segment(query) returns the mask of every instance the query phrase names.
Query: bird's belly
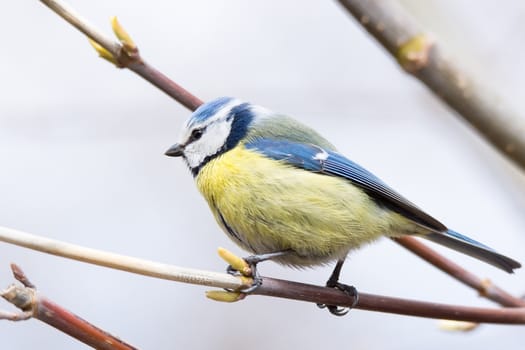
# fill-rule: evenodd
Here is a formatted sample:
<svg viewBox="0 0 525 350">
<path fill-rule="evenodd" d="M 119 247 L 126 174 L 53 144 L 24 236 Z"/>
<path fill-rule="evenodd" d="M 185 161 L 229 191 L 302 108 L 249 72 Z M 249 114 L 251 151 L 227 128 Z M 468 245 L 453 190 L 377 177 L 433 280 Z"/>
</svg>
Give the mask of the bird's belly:
<svg viewBox="0 0 525 350">
<path fill-rule="evenodd" d="M 244 248 L 256 254 L 288 250 L 294 253 L 277 260 L 282 263 L 299 266 L 315 265 L 342 258 L 351 250 L 376 239 L 389 229 L 391 212 L 378 206 L 364 191 L 341 178 L 319 174 L 292 167 L 266 158 L 252 151 L 234 149 L 211 161 L 202 169 L 197 177 L 197 185 L 209 204 L 218 222 L 234 241 Z"/>
</svg>

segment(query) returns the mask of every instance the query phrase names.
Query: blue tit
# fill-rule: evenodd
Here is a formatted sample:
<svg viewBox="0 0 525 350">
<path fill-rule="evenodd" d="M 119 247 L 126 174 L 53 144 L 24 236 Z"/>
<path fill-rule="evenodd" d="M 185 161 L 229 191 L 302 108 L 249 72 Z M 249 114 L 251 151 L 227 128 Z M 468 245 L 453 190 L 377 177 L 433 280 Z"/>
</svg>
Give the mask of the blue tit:
<svg viewBox="0 0 525 350">
<path fill-rule="evenodd" d="M 165 155 L 183 158 L 194 176 L 198 188 L 206 200 L 217 222 L 227 235 L 241 247 L 265 259 L 269 257 L 279 263 L 296 267 L 308 267 L 336 261 L 336 268 L 326 285 L 339 288 L 339 273 L 347 253 L 383 236 L 396 237 L 407 235 L 422 237 L 474 257 L 510 273 L 521 264 L 476 241 L 449 229 L 443 224 L 417 207 L 364 168 L 340 154 L 333 145 L 314 130 L 289 117 L 234 98 L 223 97 L 201 105 L 184 125 L 179 141 L 167 151 Z"/>
</svg>

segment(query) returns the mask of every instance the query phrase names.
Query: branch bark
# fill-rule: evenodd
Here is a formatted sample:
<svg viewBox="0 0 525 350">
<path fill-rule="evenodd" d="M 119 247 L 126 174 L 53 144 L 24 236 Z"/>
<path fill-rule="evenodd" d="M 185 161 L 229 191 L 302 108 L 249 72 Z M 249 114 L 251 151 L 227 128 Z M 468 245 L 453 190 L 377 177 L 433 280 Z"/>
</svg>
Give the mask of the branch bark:
<svg viewBox="0 0 525 350">
<path fill-rule="evenodd" d="M 358 302 L 354 309 L 356 309 L 422 317 L 482 323 L 515 324 L 525 324 L 525 307 L 513 308 L 482 308 L 426 302 L 368 294 L 360 292 Z M 264 278 L 262 286 L 254 291 L 254 294 L 305 301 L 328 305 L 336 305 L 346 307 L 352 307 L 355 299 L 337 290 L 295 282 L 268 278 Z"/>
<path fill-rule="evenodd" d="M 237 278 L 228 274 L 211 272 L 188 268 L 183 268 L 170 265 L 102 251 L 47 238 L 4 227 L 0 227 L 0 241 L 12 244 L 41 252 L 101 266 L 153 277 L 186 283 L 216 287 L 220 288 L 237 289 L 242 287 L 243 283 Z"/>
<path fill-rule="evenodd" d="M 312 302 L 320 304 L 346 306 L 366 310 L 422 317 L 441 318 L 462 321 L 514 324 L 525 324 L 525 307 L 492 309 L 443 304 L 411 300 L 363 293 L 359 293 L 359 298 L 356 305 L 354 298 L 339 290 L 295 282 L 263 277 L 261 286 L 251 294 L 268 296 Z M 246 280 L 226 274 L 178 267 L 83 247 L 6 228 L 0 228 L 0 240 L 9 243 L 51 254 L 76 260 L 148 276 L 187 283 L 230 289 L 246 288 Z"/>
<path fill-rule="evenodd" d="M 342 6 L 394 57 L 404 70 L 421 81 L 437 96 L 475 129 L 499 151 L 523 169 L 525 169 L 525 119 L 502 102 L 502 98 L 461 69 L 460 65 L 447 58 L 446 49 L 443 44 L 430 37 L 412 16 L 408 14 L 397 1 L 387 0 L 339 0 Z"/>
<path fill-rule="evenodd" d="M 141 57 L 138 49 L 133 42 L 129 42 L 117 41 L 106 36 L 78 14 L 70 7 L 61 1 L 55 0 L 39 0 L 45 5 L 76 28 L 104 50 L 95 47 L 101 56 L 112 61 L 118 68 L 127 68 L 131 70 L 189 109 L 194 110 L 204 102 L 198 98 L 153 67 L 145 62 Z M 115 29 L 119 29 L 123 30 L 117 22 L 113 21 L 115 34 L 119 34 Z M 110 54 L 110 57 L 105 56 L 104 53 Z"/>
<path fill-rule="evenodd" d="M 0 312 L 0 320 L 2 314 L 7 315 L 4 319 L 15 321 L 25 320 L 29 318 L 35 318 L 55 328 L 96 349 L 113 350 L 132 350 L 136 348 L 113 336 L 88 322 L 55 303 L 46 297 L 36 292 L 36 287 L 30 283 L 28 279 L 21 269 L 16 265 L 12 263 L 11 267 L 14 277 L 24 286 L 12 285 L 5 290 L 0 292 L 0 296 L 23 311 L 19 313 L 12 313 Z"/>
<path fill-rule="evenodd" d="M 479 295 L 491 300 L 505 307 L 525 307 L 525 300 L 513 296 L 499 287 L 495 285 L 487 279 L 482 279 L 450 260 L 446 259 L 442 256 L 419 241 L 411 237 L 401 237 L 393 239 L 399 244 L 457 280 L 470 287 L 478 291 Z"/>
</svg>

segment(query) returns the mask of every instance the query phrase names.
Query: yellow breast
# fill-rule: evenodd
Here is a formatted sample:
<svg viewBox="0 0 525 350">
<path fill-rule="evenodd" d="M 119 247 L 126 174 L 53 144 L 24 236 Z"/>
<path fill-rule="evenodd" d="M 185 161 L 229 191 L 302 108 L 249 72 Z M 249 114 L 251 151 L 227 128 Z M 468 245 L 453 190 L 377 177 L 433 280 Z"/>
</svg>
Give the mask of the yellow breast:
<svg viewBox="0 0 525 350">
<path fill-rule="evenodd" d="M 313 265 L 344 257 L 349 250 L 376 239 L 387 230 L 391 229 L 392 213 L 379 207 L 359 188 L 342 178 L 320 174 L 296 168 L 279 161 L 272 160 L 252 150 L 248 150 L 242 144 L 212 160 L 202 168 L 196 179 L 198 187 L 208 202 L 217 221 L 233 240 L 244 248 L 258 254 L 292 249 L 297 254 L 284 258 L 280 261 L 292 265 Z"/>
</svg>

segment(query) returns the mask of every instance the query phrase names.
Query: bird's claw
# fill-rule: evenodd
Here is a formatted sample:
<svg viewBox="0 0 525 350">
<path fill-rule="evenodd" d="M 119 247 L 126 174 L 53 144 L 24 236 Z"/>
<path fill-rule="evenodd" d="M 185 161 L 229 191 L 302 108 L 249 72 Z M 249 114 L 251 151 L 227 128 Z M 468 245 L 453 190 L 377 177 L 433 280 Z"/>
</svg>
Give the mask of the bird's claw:
<svg viewBox="0 0 525 350">
<path fill-rule="evenodd" d="M 318 307 L 322 309 L 323 308 L 327 308 L 330 313 L 336 316 L 343 316 L 347 314 L 350 310 L 350 308 L 331 305 L 321 304 L 317 304 Z"/>
<path fill-rule="evenodd" d="M 336 316 L 343 316 L 345 315 L 358 304 L 359 300 L 359 294 L 357 290 L 354 286 L 350 286 L 339 282 L 333 283 L 327 283 L 327 287 L 334 288 L 340 290 L 346 294 L 354 299 L 353 304 L 349 307 L 343 307 L 335 305 L 317 304 L 318 308 L 327 308 L 330 313 Z"/>
<path fill-rule="evenodd" d="M 239 292 L 244 294 L 248 294 L 254 291 L 259 288 L 262 284 L 262 279 L 259 277 L 253 277 L 253 281 L 251 285 L 248 287 L 237 290 Z"/>
<path fill-rule="evenodd" d="M 257 264 L 261 261 L 260 257 L 256 255 L 252 255 L 245 258 L 244 259 L 250 267 L 251 275 L 246 277 L 251 277 L 253 281 L 251 285 L 245 288 L 237 290 L 235 291 L 247 294 L 252 292 L 262 285 L 262 279 L 259 274 L 257 268 Z M 226 269 L 227 273 L 234 276 L 243 276 L 243 274 L 229 264 Z"/>
<path fill-rule="evenodd" d="M 231 275 L 235 276 L 240 275 L 239 271 L 230 265 L 228 265 L 226 269 L 226 272 Z"/>
<path fill-rule="evenodd" d="M 258 272 L 257 268 L 257 264 L 264 261 L 269 260 L 283 256 L 291 253 L 291 250 L 284 250 L 280 251 L 260 254 L 253 255 L 243 258 L 243 259 L 249 267 L 249 271 L 240 271 L 230 265 L 226 269 L 227 273 L 236 276 L 240 276 L 251 277 L 253 280 L 252 284 L 248 287 L 237 291 L 243 293 L 248 293 L 252 292 L 262 285 L 263 281 Z"/>
</svg>

